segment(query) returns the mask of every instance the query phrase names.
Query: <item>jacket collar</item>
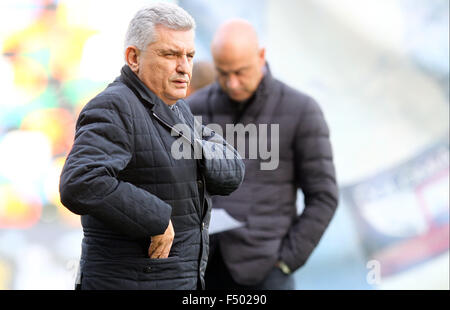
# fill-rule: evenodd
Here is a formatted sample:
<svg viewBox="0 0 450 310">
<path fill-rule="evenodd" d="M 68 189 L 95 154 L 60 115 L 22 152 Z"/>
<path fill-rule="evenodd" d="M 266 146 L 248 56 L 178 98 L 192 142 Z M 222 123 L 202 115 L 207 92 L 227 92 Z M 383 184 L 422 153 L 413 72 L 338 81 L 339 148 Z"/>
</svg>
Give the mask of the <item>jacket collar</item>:
<svg viewBox="0 0 450 310">
<path fill-rule="evenodd" d="M 275 86 L 274 79 L 271 73 L 268 62 L 266 64 L 264 70 L 265 70 L 264 75 L 259 84 L 255 92 L 251 101 L 247 103 L 247 106 L 244 111 L 239 118 L 235 119 L 236 122 L 244 122 L 242 123 L 256 122 L 259 117 L 261 113 L 264 109 L 270 109 L 270 111 L 265 111 L 270 114 L 271 114 L 275 106 L 274 102 L 278 102 L 271 97 L 280 95 Z M 249 117 L 245 120 L 242 118 L 246 115 Z"/>
<path fill-rule="evenodd" d="M 156 101 L 160 100 L 138 77 L 130 68 L 128 65 L 124 65 L 121 70 L 121 78 L 124 83 L 137 95 L 139 99 L 144 101 L 152 106 L 157 103 Z"/>
<path fill-rule="evenodd" d="M 256 97 L 267 96 L 268 92 L 269 93 L 272 86 L 273 78 L 270 68 L 268 63 L 266 61 L 266 64 L 264 68 L 264 75 L 256 91 Z"/>
<path fill-rule="evenodd" d="M 140 80 L 136 74 L 132 71 L 128 65 L 124 65 L 121 70 L 121 78 L 124 83 L 134 92 L 139 99 L 149 105 L 151 112 L 156 114 L 158 118 L 162 119 L 165 124 L 172 127 L 176 124 L 181 123 L 181 121 L 169 107 Z"/>
</svg>

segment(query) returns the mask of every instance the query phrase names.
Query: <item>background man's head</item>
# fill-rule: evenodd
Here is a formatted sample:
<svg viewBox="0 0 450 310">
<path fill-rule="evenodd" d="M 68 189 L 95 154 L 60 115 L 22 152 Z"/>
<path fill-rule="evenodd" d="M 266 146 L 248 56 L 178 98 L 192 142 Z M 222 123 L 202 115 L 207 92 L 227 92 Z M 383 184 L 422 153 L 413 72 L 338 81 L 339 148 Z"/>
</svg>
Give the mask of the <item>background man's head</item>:
<svg viewBox="0 0 450 310">
<path fill-rule="evenodd" d="M 139 10 L 131 21 L 129 25 L 125 40 L 125 60 L 131 69 L 147 87 L 167 104 L 172 105 L 178 100 L 185 97 L 192 73 L 194 51 L 195 21 L 187 12 L 177 5 L 168 3 L 158 3 Z"/>
<path fill-rule="evenodd" d="M 223 90 L 227 93 L 230 98 L 236 101 L 244 101 L 250 98 L 256 90 L 264 74 L 265 56 L 265 49 L 259 47 L 258 37 L 254 28 L 249 22 L 239 19 L 233 19 L 221 25 L 214 36 L 211 46 L 212 55 L 217 72 L 218 81 Z"/>
</svg>

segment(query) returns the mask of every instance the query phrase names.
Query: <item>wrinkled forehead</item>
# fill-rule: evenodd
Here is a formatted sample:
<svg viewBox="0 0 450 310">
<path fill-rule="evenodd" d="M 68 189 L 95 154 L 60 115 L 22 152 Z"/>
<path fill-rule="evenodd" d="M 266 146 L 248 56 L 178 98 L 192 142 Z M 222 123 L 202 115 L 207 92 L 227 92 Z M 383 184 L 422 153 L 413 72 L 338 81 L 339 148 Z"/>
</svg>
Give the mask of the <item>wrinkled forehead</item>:
<svg viewBox="0 0 450 310">
<path fill-rule="evenodd" d="M 155 40 L 148 46 L 157 49 L 168 49 L 186 52 L 191 52 L 195 50 L 195 32 L 193 29 L 187 30 L 177 30 L 171 29 L 161 25 L 157 25 L 155 28 Z"/>
</svg>

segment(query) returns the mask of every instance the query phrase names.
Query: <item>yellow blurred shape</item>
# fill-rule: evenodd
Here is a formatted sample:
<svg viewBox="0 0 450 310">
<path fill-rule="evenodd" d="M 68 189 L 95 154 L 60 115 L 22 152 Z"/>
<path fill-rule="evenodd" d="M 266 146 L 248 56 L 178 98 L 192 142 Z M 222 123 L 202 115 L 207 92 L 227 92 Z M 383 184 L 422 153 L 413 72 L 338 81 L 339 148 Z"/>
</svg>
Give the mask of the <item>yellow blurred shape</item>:
<svg viewBox="0 0 450 310">
<path fill-rule="evenodd" d="M 12 34 L 3 41 L 3 53 L 8 56 L 13 64 L 16 84 L 31 92 L 35 92 L 37 97 L 42 90 L 43 82 L 48 80 L 43 78 L 44 74 L 55 80 L 62 81 L 76 79 L 84 45 L 87 39 L 97 31 L 85 28 L 69 26 L 67 22 L 66 12 L 66 8 L 64 4 L 59 3 L 56 10 L 43 9 L 37 13 L 37 18 L 31 22 L 29 26 L 22 30 Z M 33 57 L 37 54 L 44 55 L 44 57 Z"/>
<path fill-rule="evenodd" d="M 27 92 L 33 97 L 37 97 L 43 93 L 47 87 L 48 81 L 47 73 L 45 67 L 41 64 L 30 58 L 26 57 L 19 56 L 14 58 L 12 64 L 14 72 L 14 83 L 22 88 Z"/>
<path fill-rule="evenodd" d="M 20 129 L 25 130 L 42 132 L 48 138 L 51 143 L 53 155 L 68 153 L 73 142 L 75 120 L 71 113 L 67 110 L 60 108 L 55 108 L 53 109 L 49 109 L 35 110 L 27 115 L 22 122 Z"/>
<path fill-rule="evenodd" d="M 39 220 L 43 206 L 36 202 L 29 202 L 24 199 L 9 185 L 0 185 L 0 228 L 26 228 L 31 226 Z"/>
</svg>

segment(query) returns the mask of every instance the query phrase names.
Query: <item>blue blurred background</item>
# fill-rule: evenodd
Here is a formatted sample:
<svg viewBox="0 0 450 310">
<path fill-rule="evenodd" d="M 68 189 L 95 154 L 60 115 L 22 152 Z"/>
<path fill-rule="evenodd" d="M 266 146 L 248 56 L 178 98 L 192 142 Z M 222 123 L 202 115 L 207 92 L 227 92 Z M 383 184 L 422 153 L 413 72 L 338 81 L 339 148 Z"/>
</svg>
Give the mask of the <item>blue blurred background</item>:
<svg viewBox="0 0 450 310">
<path fill-rule="evenodd" d="M 267 59 L 275 76 L 286 83 L 315 97 L 321 105 L 330 128 L 341 197 L 339 208 L 325 235 L 305 266 L 296 272 L 297 289 L 449 289 L 449 0 L 339 0 L 243 0 L 212 1 L 200 0 L 174 0 L 193 15 L 197 22 L 196 59 L 210 61 L 209 46 L 214 31 L 221 22 L 232 17 L 244 17 L 254 24 L 267 51 Z M 119 74 L 123 61 L 123 39 L 129 21 L 138 8 L 152 1 L 4 0 L 0 5 L 0 229 L 0 289 L 73 289 L 82 234 L 79 218 L 61 207 L 58 190 L 59 174 L 73 140 L 74 124 L 81 108 Z M 298 208 L 301 213 L 303 205 L 300 192 Z"/>
</svg>

